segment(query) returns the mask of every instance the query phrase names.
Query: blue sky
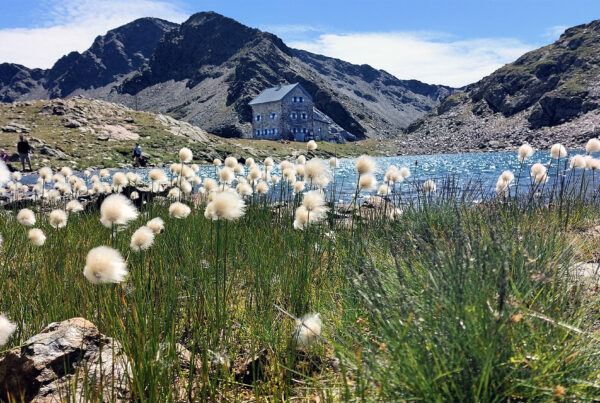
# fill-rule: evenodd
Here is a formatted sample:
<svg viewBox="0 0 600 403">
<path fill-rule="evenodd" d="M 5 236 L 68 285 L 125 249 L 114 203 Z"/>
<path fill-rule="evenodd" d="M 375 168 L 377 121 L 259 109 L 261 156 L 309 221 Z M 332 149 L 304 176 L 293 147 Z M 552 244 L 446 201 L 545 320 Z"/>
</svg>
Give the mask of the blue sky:
<svg viewBox="0 0 600 403">
<path fill-rule="evenodd" d="M 568 1 L 546 0 L 412 0 L 354 0 L 306 0 L 298 3 L 277 1 L 153 0 L 3 0 L 0 16 L 0 62 L 16 62 L 32 67 L 50 67 L 57 58 L 71 50 L 84 51 L 97 35 L 140 16 L 157 16 L 181 23 L 193 12 L 212 10 L 235 19 L 245 24 L 275 33 L 290 45 L 357 63 L 367 63 L 386 70 L 403 79 L 415 78 L 427 82 L 461 86 L 477 80 L 527 51 L 551 42 L 567 27 L 584 23 L 600 18 L 600 0 L 572 0 Z"/>
</svg>

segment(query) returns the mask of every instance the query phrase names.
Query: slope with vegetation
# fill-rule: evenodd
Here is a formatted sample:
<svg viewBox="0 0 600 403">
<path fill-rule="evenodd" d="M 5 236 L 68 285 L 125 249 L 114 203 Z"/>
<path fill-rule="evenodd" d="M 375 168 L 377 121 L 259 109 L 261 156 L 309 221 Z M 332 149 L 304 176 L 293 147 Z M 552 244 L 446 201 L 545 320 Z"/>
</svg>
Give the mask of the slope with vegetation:
<svg viewBox="0 0 600 403">
<path fill-rule="evenodd" d="M 13 164 L 18 167 L 16 147 L 19 134 L 24 134 L 34 149 L 32 159 L 33 169 L 48 165 L 54 167 L 67 165 L 76 168 L 101 167 L 130 167 L 132 163 L 132 154 L 135 143 L 139 142 L 151 165 L 158 165 L 173 160 L 177 148 L 185 146 L 193 149 L 196 163 L 212 163 L 213 159 L 233 154 L 244 159 L 250 157 L 262 159 L 268 156 L 283 156 L 306 152 L 306 143 L 283 144 L 269 141 L 237 139 L 225 139 L 206 132 L 200 128 L 164 115 L 130 109 L 124 106 L 105 101 L 76 97 L 68 99 L 56 99 L 48 101 L 26 101 L 0 105 L 0 148 L 5 148 L 12 157 Z M 357 143 L 337 144 L 324 143 L 315 151 L 316 155 L 326 156 L 333 155 L 353 157 L 366 152 L 375 155 L 391 155 L 394 151 L 387 149 L 385 142 L 366 140 Z"/>
<path fill-rule="evenodd" d="M 256 400 L 491 401 L 596 400 L 600 389 L 597 263 L 600 207 L 593 177 L 576 168 L 567 172 L 561 163 L 550 166 L 566 179 L 532 186 L 529 190 L 501 187 L 498 198 L 472 183 L 459 188 L 452 179 L 437 183 L 407 176 L 404 170 L 388 169 L 389 196 L 354 209 L 337 205 L 326 180 L 328 168 L 313 158 L 305 163 L 288 161 L 294 179 L 305 180 L 307 187 L 323 186 L 327 193 L 293 191 L 287 181 L 276 191 L 249 194 L 247 188 L 259 190 L 262 167 L 250 164 L 235 175 L 216 174 L 222 185 L 205 177 L 203 191 L 190 196 L 174 190 L 170 200 L 155 198 L 135 199 L 132 188 L 122 187 L 125 176 L 99 179 L 120 184 L 112 189 L 136 200 L 142 214 L 121 194 L 110 195 L 97 207 L 61 216 L 58 212 L 71 196 L 48 197 L 31 211 L 0 215 L 0 232 L 4 240 L 0 254 L 0 322 L 0 358 L 0 399 L 40 398 L 90 401 L 123 399 L 137 401 Z M 369 196 L 374 162 L 362 157 L 356 166 L 361 178 L 356 193 Z M 170 183 L 181 186 L 197 174 L 176 163 L 184 177 Z M 164 219 L 164 232 L 147 221 L 157 217 Z M 80 331 L 84 328 L 79 345 L 67 345 Z M 502 183 L 512 184 L 515 175 L 504 173 Z M 34 224 L 47 238 L 27 231 Z M 28 382 L 24 374 L 34 374 L 36 382 Z M 189 149 L 178 154 L 189 162 Z M 104 351 L 104 361 L 98 359 L 99 349 Z M 102 362 L 111 364 L 99 373 Z"/>
</svg>

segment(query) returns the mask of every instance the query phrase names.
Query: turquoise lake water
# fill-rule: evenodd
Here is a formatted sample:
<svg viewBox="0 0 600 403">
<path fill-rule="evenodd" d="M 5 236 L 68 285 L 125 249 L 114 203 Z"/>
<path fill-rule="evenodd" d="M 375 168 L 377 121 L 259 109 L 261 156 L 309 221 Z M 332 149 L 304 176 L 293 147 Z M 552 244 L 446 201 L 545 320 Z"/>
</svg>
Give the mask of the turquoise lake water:
<svg viewBox="0 0 600 403">
<path fill-rule="evenodd" d="M 534 163 L 542 163 L 548 166 L 550 160 L 549 151 L 538 151 L 523 164 L 520 176 L 521 163 L 518 161 L 516 152 L 453 154 L 386 157 L 374 158 L 377 164 L 375 175 L 380 184 L 388 166 L 393 165 L 399 168 L 406 167 L 411 170 L 411 176 L 403 186 L 408 191 L 411 185 L 431 179 L 439 184 L 445 179 L 452 176 L 460 185 L 469 182 L 477 182 L 486 191 L 493 192 L 499 175 L 506 170 L 511 170 L 525 187 L 530 184 L 529 169 Z M 355 159 L 339 159 L 339 167 L 335 171 L 335 180 L 338 188 L 337 192 L 342 200 L 354 194 L 357 178 L 355 167 Z M 215 168 L 211 166 L 201 166 L 198 174 L 203 178 L 208 177 L 215 177 Z M 131 171 L 138 172 L 146 182 L 150 167 L 146 169 L 120 169 L 124 172 Z M 29 175 L 24 178 L 23 183 L 34 183 L 37 175 Z M 551 183 L 556 173 L 556 159 L 549 172 Z M 584 154 L 583 150 L 569 152 L 569 158 L 576 154 Z M 273 169 L 272 174 L 281 176 L 280 172 L 277 166 Z M 277 192 L 280 187 L 271 185 L 271 190 Z M 565 165 L 562 160 L 561 166 Z M 166 167 L 165 172 L 169 173 Z"/>
</svg>

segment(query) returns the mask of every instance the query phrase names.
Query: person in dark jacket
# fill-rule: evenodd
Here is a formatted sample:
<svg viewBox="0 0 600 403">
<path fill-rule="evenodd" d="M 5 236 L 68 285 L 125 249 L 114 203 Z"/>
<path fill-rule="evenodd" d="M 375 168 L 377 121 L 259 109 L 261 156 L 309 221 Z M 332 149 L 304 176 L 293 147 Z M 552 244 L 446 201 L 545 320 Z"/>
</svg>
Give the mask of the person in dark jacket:
<svg viewBox="0 0 600 403">
<path fill-rule="evenodd" d="M 135 167 L 141 167 L 142 151 L 142 149 L 139 143 L 136 143 L 136 145 L 133 152 L 134 166 Z"/>
<path fill-rule="evenodd" d="M 22 163 L 22 169 L 24 172 L 25 168 L 25 162 L 27 162 L 29 167 L 30 172 L 32 170 L 31 165 L 30 159 L 29 155 L 32 149 L 27 140 L 24 139 L 23 135 L 20 135 L 20 140 L 17 145 L 17 149 L 21 163 Z"/>
</svg>

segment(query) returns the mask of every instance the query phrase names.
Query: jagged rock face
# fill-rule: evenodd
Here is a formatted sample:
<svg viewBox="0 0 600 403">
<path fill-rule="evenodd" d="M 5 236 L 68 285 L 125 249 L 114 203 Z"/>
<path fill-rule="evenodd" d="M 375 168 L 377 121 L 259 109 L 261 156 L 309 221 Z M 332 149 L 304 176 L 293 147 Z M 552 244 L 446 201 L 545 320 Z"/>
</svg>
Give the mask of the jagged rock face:
<svg viewBox="0 0 600 403">
<path fill-rule="evenodd" d="M 106 35 L 97 37 L 91 47 L 83 53 L 72 52 L 58 60 L 50 70 L 30 69 L 19 65 L 4 63 L 0 65 L 0 101 L 7 102 L 19 100 L 55 98 L 71 95 L 74 93 L 105 86 L 118 81 L 123 76 L 136 70 L 148 61 L 157 44 L 165 33 L 177 26 L 177 24 L 154 18 L 142 18 L 110 31 Z"/>
<path fill-rule="evenodd" d="M 423 114 L 452 92 L 452 88 L 425 84 L 415 81 L 401 81 L 389 74 L 366 65 L 358 66 L 343 61 L 289 48 L 277 36 L 246 27 L 232 20 L 214 13 L 200 13 L 193 16 L 178 28 L 166 34 L 157 47 L 147 67 L 133 77 L 126 80 L 120 88 L 121 93 L 134 95 L 143 108 L 169 113 L 225 137 L 236 137 L 250 131 L 251 109 L 247 103 L 265 88 L 281 84 L 299 82 L 312 95 L 316 106 L 343 128 L 358 138 L 395 136 L 412 121 Z M 113 101 L 131 103 L 128 99 L 111 94 Z"/>
<path fill-rule="evenodd" d="M 115 81 L 116 78 L 136 70 L 148 60 L 162 36 L 177 25 L 163 20 L 148 18 L 142 18 L 110 31 L 104 36 L 97 37 L 90 49 L 81 54 L 74 52 L 59 59 L 51 69 L 45 75 L 47 88 L 52 99 L 68 95 L 79 89 L 85 90 L 95 87 L 101 87 Z"/>
<path fill-rule="evenodd" d="M 506 65 L 478 82 L 467 87 L 463 93 L 453 95 L 445 100 L 429 114 L 412 124 L 408 129 L 408 144 L 423 138 L 428 145 L 436 141 L 446 144 L 447 151 L 457 151 L 466 145 L 472 149 L 487 149 L 490 142 L 495 140 L 505 147 L 516 146 L 525 140 L 541 148 L 558 141 L 573 146 L 580 146 L 591 137 L 598 136 L 600 96 L 600 20 L 568 29 L 555 43 L 525 54 L 513 63 Z"/>
<path fill-rule="evenodd" d="M 341 127 L 358 138 L 371 137 L 383 138 L 396 136 L 413 121 L 426 113 L 454 90 L 449 87 L 425 84 L 414 80 L 400 80 L 385 72 L 366 65 L 359 66 L 331 58 L 289 48 L 276 36 L 243 25 L 213 12 L 195 14 L 179 26 L 155 19 L 142 19 L 116 29 L 97 39 L 89 50 L 81 54 L 74 52 L 60 59 L 51 70 L 43 72 L 41 80 L 27 79 L 32 71 L 25 68 L 21 75 L 7 73 L 0 86 L 0 98 L 3 102 L 40 98 L 81 95 L 122 103 L 133 108 L 168 114 L 225 137 L 238 137 L 251 131 L 251 109 L 247 103 L 265 88 L 286 83 L 300 82 L 314 98 L 316 106 L 330 117 Z"/>
<path fill-rule="evenodd" d="M 111 396 L 120 401 L 126 400 L 130 394 L 128 390 L 132 374 L 131 365 L 119 342 L 101 334 L 92 323 L 82 318 L 74 318 L 62 322 L 52 323 L 39 334 L 32 337 L 21 346 L 7 352 L 0 360 L 0 400 L 8 400 L 43 402 L 57 402 L 65 400 L 81 401 L 86 389 L 97 390 L 105 387 L 105 396 Z"/>
<path fill-rule="evenodd" d="M 22 65 L 6 63 L 0 64 L 0 102 L 8 102 L 36 92 L 36 90 L 43 90 L 40 82 L 44 75 L 44 71 L 40 69 L 29 69 Z"/>
</svg>

